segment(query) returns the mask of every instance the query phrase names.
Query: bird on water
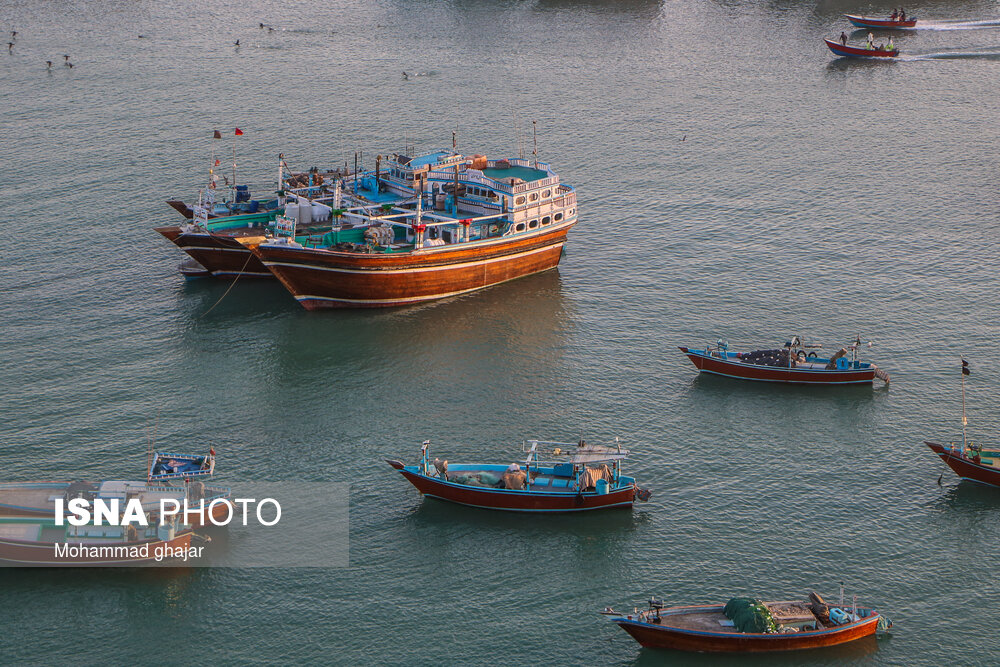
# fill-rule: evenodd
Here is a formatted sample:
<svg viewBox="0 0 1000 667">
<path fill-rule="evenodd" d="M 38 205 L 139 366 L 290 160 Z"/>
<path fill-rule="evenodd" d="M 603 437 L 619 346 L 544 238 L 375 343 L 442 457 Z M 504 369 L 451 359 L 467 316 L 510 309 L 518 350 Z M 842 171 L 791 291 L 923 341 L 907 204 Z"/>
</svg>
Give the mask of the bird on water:
<svg viewBox="0 0 1000 667">
<path fill-rule="evenodd" d="M 51 70 L 52 66 L 52 61 L 46 61 L 47 67 L 47 69 Z"/>
<path fill-rule="evenodd" d="M 240 41 L 238 38 L 235 43 L 235 46 L 238 47 L 240 46 Z"/>
</svg>

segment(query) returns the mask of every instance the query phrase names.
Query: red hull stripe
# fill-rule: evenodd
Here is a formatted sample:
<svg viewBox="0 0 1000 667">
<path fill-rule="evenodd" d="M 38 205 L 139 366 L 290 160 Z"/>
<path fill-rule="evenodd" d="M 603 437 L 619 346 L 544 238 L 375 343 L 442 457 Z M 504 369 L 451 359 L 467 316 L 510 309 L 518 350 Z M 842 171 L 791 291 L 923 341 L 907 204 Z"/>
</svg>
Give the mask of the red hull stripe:
<svg viewBox="0 0 1000 667">
<path fill-rule="evenodd" d="M 706 652 L 761 652 L 797 650 L 837 645 L 870 636 L 876 632 L 879 616 L 876 612 L 871 616 L 849 624 L 821 630 L 782 634 L 726 633 L 683 629 L 622 618 L 612 619 L 625 630 L 644 647 Z"/>
</svg>

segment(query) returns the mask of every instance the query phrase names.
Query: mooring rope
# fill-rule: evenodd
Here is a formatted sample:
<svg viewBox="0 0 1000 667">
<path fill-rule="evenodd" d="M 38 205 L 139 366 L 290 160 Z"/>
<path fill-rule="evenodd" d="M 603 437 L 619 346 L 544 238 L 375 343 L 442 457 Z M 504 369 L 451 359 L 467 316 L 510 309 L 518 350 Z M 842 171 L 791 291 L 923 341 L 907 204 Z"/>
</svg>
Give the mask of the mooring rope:
<svg viewBox="0 0 1000 667">
<path fill-rule="evenodd" d="M 215 304 L 202 314 L 199 318 L 206 316 L 209 313 L 225 298 L 235 285 L 238 280 L 243 274 L 246 267 L 253 256 L 253 253 L 248 250 L 248 256 L 245 263 L 226 291 L 215 303 Z"/>
</svg>

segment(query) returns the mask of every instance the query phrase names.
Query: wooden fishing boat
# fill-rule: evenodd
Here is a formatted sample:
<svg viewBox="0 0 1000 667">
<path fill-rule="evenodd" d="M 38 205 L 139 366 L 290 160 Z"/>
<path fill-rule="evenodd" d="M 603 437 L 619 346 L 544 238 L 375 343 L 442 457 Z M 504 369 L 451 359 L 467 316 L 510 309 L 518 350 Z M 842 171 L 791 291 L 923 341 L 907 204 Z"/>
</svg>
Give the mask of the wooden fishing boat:
<svg viewBox="0 0 1000 667">
<path fill-rule="evenodd" d="M 968 423 L 965 405 L 965 377 L 971 374 L 968 362 L 963 358 L 961 362 L 962 414 L 963 437 L 961 443 L 952 442 L 947 445 L 934 442 L 925 441 L 926 445 L 940 457 L 960 478 L 1000 488 L 1000 450 L 987 449 L 968 440 L 966 431 Z"/>
<path fill-rule="evenodd" d="M 814 351 L 822 346 L 803 344 L 797 336 L 779 349 L 733 352 L 729 351 L 727 343 L 720 341 L 715 345 L 707 345 L 705 349 L 678 347 L 701 372 L 741 379 L 780 383 L 825 385 L 870 384 L 876 377 L 889 384 L 889 375 L 872 363 L 857 360 L 857 350 L 860 345 L 860 338 L 828 358 L 820 356 Z M 847 357 L 850 349 L 852 359 Z"/>
<path fill-rule="evenodd" d="M 825 43 L 834 54 L 845 57 L 857 57 L 887 59 L 895 58 L 899 53 L 898 49 L 890 50 L 885 50 L 862 48 L 844 45 L 839 42 L 827 39 L 823 39 Z"/>
<path fill-rule="evenodd" d="M 408 466 L 397 460 L 386 461 L 413 484 L 422 495 L 474 507 L 521 512 L 576 512 L 612 508 L 630 509 L 635 499 L 647 501 L 651 492 L 636 486 L 634 479 L 621 474 L 620 464 L 630 453 L 617 445 L 612 447 L 531 440 L 525 443 L 526 458 L 523 471 L 519 464 L 453 464 L 437 459 L 430 461 L 427 454 L 428 442 L 422 445 L 420 464 Z M 539 446 L 552 447 L 553 462 L 539 462 Z"/>
<path fill-rule="evenodd" d="M 286 193 L 302 192 L 306 196 L 325 192 L 324 185 L 328 180 L 341 177 L 347 171 L 290 173 L 283 157 L 279 155 L 278 182 L 278 195 L 272 198 L 252 199 L 248 185 L 230 185 L 228 198 L 217 202 L 215 185 L 218 177 L 210 170 L 210 187 L 199 194 L 198 203 L 190 207 L 179 199 L 166 202 L 190 221 L 180 225 L 165 225 L 154 229 L 187 253 L 196 264 L 182 263 L 178 269 L 187 277 L 210 275 L 221 278 L 241 277 L 272 278 L 272 273 L 253 255 L 250 248 L 264 241 L 272 233 L 276 217 L 286 211 Z M 325 231 L 328 227 L 330 208 L 319 204 L 309 208 L 316 213 L 303 228 L 309 231 Z M 290 199 L 298 207 L 298 198 L 293 195 Z"/>
<path fill-rule="evenodd" d="M 214 474 L 215 457 L 213 451 L 208 455 L 194 455 L 163 453 L 153 453 L 146 481 L 112 480 L 99 482 L 81 481 L 0 482 L 0 516 L 52 517 L 55 510 L 55 501 L 62 499 L 65 503 L 74 498 L 99 499 L 124 501 L 131 498 L 138 498 L 145 512 L 154 516 L 158 515 L 162 500 L 167 499 L 182 503 L 186 500 L 190 508 L 199 507 L 201 500 L 218 522 L 226 519 L 230 511 L 228 500 L 231 496 L 231 489 L 224 487 L 208 486 L 194 479 Z M 210 522 L 207 511 L 203 518 L 194 513 L 188 516 L 196 527 Z"/>
<path fill-rule="evenodd" d="M 300 195 L 298 210 L 288 208 L 276 223 L 276 237 L 249 248 L 306 309 L 401 306 L 462 294 L 557 267 L 569 231 L 577 222 L 576 195 L 547 164 L 520 159 L 490 160 L 478 155 L 471 158 L 444 150 L 417 157 L 392 155 L 384 171 L 379 160 L 374 171 L 358 172 L 348 187 L 346 209 L 339 194 L 311 199 Z M 330 206 L 335 221 L 324 233 L 314 234 L 302 229 L 302 212 L 317 204 Z"/>
<path fill-rule="evenodd" d="M 644 647 L 688 651 L 742 653 L 799 650 L 833 646 L 875 635 L 877 630 L 890 628 L 892 624 L 874 609 L 854 606 L 831 607 L 813 592 L 809 600 L 768 602 L 746 598 L 734 598 L 725 604 L 665 607 L 661 601 L 651 598 L 648 610 L 626 615 L 617 615 L 608 608 L 605 613 Z"/>
<path fill-rule="evenodd" d="M 955 443 L 943 444 L 925 441 L 926 445 L 940 457 L 960 478 L 1000 488 L 1000 450 L 991 450 L 985 449 L 980 445 Z"/>
<path fill-rule="evenodd" d="M 163 226 L 154 229 L 187 253 L 198 266 L 182 263 L 179 268 L 184 275 L 199 276 L 206 274 L 221 278 L 239 276 L 258 278 L 272 278 L 272 274 L 250 251 L 249 246 L 263 242 L 266 237 L 266 227 L 261 225 L 228 229 L 224 227 L 232 220 L 225 220 L 218 223 L 209 223 L 202 225 Z"/>
<path fill-rule="evenodd" d="M 152 521 L 148 528 L 136 528 L 132 526 L 57 525 L 54 519 L 26 517 L 0 517 L 0 562 L 22 566 L 131 566 L 185 560 L 191 555 L 193 532 L 190 526 L 177 527 L 176 522 L 161 527 Z"/>
<path fill-rule="evenodd" d="M 915 27 L 917 22 L 917 18 L 909 18 L 905 20 L 893 19 L 881 19 L 863 16 L 845 14 L 845 17 L 855 26 L 859 28 L 876 29 L 911 29 Z"/>
</svg>

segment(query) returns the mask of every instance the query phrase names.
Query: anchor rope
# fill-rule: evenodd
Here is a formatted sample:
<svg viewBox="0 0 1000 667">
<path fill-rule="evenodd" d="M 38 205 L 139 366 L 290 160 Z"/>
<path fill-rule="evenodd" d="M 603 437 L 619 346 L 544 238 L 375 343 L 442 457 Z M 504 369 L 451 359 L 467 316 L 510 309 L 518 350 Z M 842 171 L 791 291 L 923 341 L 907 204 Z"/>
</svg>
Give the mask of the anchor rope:
<svg viewBox="0 0 1000 667">
<path fill-rule="evenodd" d="M 253 257 L 253 253 L 248 251 L 248 256 L 246 261 L 230 285 L 220 298 L 206 311 L 199 318 L 205 317 L 209 313 L 225 298 L 235 285 L 236 283 L 242 275 L 251 258 Z"/>
</svg>

